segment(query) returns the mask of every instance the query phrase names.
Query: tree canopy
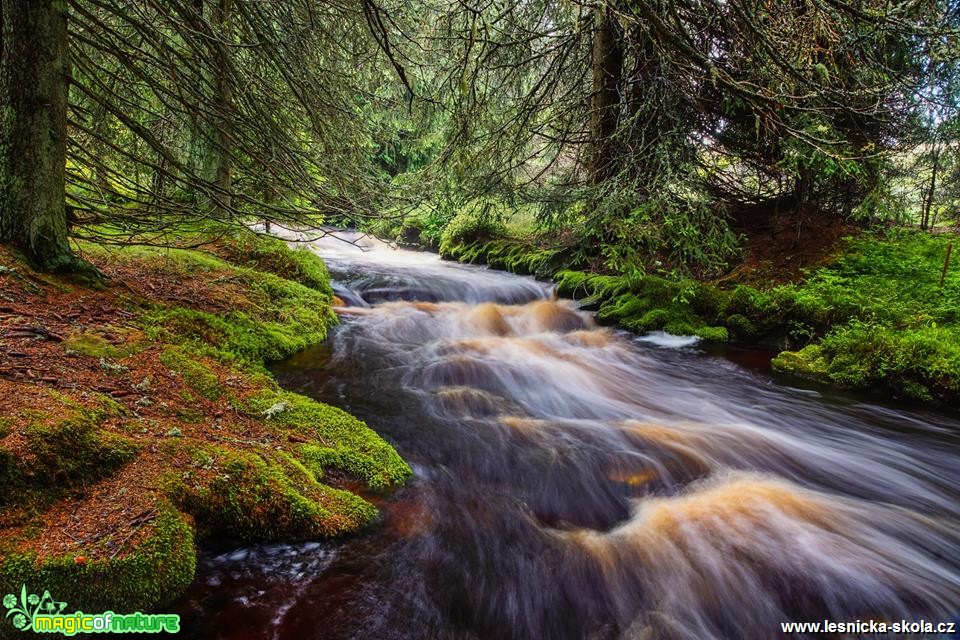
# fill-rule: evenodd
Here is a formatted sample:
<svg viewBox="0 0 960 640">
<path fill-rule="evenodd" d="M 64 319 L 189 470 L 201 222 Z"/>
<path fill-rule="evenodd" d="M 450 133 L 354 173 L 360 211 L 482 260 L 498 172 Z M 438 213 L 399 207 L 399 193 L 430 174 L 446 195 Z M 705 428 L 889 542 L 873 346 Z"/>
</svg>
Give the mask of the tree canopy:
<svg viewBox="0 0 960 640">
<path fill-rule="evenodd" d="M 10 165 L 3 173 L 3 219 L 48 215 L 52 205 L 34 197 L 41 191 L 66 204 L 53 218 L 67 218 L 72 235 L 108 241 L 117 232 L 163 243 L 166 229 L 211 218 L 246 224 L 254 217 L 289 223 L 348 223 L 402 219 L 410 210 L 428 210 L 428 224 L 442 228 L 464 205 L 479 206 L 482 218 L 512 207 L 532 207 L 539 228 L 565 234 L 566 243 L 601 252 L 612 266 L 664 259 L 683 270 L 721 271 L 738 248 L 734 229 L 788 209 L 870 221 L 903 217 L 913 196 L 928 227 L 934 205 L 951 199 L 943 178 L 955 170 L 959 4 L 948 0 L 799 0 L 787 3 L 751 0 L 477 2 L 176 0 L 130 3 L 113 0 L 47 1 L 3 4 L 4 155 L 22 157 L 22 131 L 39 126 L 25 101 L 17 101 L 28 73 L 68 99 L 49 114 L 65 144 L 65 180 L 45 169 Z M 41 262 L 42 246 L 65 248 L 65 224 L 56 223 L 41 242 L 22 242 Z M 37 155 L 59 166 L 63 154 L 48 140 L 32 140 Z M 906 157 L 920 162 L 912 187 L 901 180 Z M 3 238 L 17 240 L 26 226 L 5 222 Z M 37 185 L 27 195 L 21 181 Z"/>
</svg>

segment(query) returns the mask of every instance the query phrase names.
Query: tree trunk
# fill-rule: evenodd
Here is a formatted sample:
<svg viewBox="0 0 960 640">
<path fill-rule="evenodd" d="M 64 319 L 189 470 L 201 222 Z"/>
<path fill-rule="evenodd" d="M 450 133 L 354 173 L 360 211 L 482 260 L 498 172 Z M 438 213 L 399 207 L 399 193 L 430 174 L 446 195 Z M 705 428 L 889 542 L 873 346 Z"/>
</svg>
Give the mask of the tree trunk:
<svg viewBox="0 0 960 640">
<path fill-rule="evenodd" d="M 617 21 L 609 8 L 605 6 L 594 10 L 595 21 L 592 48 L 591 146 L 589 165 L 590 180 L 594 185 L 603 182 L 616 174 L 615 147 L 614 137 L 617 131 L 620 96 L 619 92 L 624 58 Z"/>
<path fill-rule="evenodd" d="M 69 63 L 66 0 L 0 0 L 0 150 L 0 242 L 11 243 L 24 251 L 29 259 L 40 268 L 52 271 L 88 271 L 91 267 L 74 256 L 68 242 L 65 203 L 65 180 Z"/>
<path fill-rule="evenodd" d="M 211 200 L 206 204 L 225 218 L 230 212 L 233 169 L 230 148 L 230 137 L 229 124 L 233 101 L 231 50 L 225 42 L 229 37 L 229 22 L 232 0 L 194 0 L 194 8 L 200 19 L 208 22 L 213 37 L 209 42 L 207 58 L 197 61 L 205 76 L 197 84 L 210 90 L 208 103 L 198 109 L 194 126 L 191 159 L 192 169 L 202 180 L 210 185 Z"/>
<path fill-rule="evenodd" d="M 936 195 L 936 187 L 941 154 L 939 144 L 935 140 L 931 156 L 931 175 L 923 197 L 923 204 L 921 224 L 922 229 L 927 230 L 931 228 L 933 224 L 931 213 Z"/>
</svg>

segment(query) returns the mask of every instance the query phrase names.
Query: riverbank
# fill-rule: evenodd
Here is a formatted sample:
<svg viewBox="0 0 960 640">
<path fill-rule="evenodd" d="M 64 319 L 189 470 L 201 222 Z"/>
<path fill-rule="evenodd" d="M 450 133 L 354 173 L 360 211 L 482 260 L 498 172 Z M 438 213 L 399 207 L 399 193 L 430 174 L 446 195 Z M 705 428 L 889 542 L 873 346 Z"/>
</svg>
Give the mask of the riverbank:
<svg viewBox="0 0 960 640">
<path fill-rule="evenodd" d="M 31 270 L 16 254 L 0 247 L 0 346 L 6 355 L 0 369 L 0 527 L 0 593 L 46 590 L 73 609 L 128 611 L 157 609 L 175 598 L 193 581 L 197 542 L 211 535 L 239 541 L 312 539 L 350 534 L 373 522 L 378 510 L 356 491 L 384 491 L 403 483 L 411 471 L 395 450 L 366 425 L 341 410 L 280 389 L 262 365 L 323 341 L 335 321 L 329 279 L 322 260 L 309 250 L 292 250 L 283 242 L 246 234 L 223 236 L 197 250 L 80 245 L 81 253 L 107 276 L 105 287 L 93 288 Z"/>
<path fill-rule="evenodd" d="M 882 392 L 909 399 L 950 403 L 960 399 L 960 268 L 956 254 L 945 274 L 943 268 L 949 244 L 960 250 L 960 236 L 948 233 L 929 234 L 907 229 L 884 229 L 841 238 L 816 261 L 801 269 L 774 267 L 767 261 L 751 269 L 736 268 L 720 279 L 706 280 L 645 274 L 621 274 L 564 268 L 570 261 L 563 249 L 550 247 L 538 239 L 497 236 L 488 228 L 467 227 L 446 235 L 439 248 L 445 258 L 554 279 L 561 295 L 577 298 L 602 320 L 639 333 L 657 330 L 697 336 L 709 341 L 764 345 L 781 351 L 773 361 L 774 369 L 844 388 Z"/>
</svg>

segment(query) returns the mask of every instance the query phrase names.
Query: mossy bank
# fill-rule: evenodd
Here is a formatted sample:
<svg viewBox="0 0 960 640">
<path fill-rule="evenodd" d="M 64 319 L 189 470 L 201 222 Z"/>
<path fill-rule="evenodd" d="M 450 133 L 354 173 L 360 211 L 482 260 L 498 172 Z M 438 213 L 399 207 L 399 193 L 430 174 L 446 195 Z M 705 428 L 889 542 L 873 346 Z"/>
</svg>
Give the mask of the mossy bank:
<svg viewBox="0 0 960 640">
<path fill-rule="evenodd" d="M 461 223 L 447 227 L 440 243 L 441 254 L 446 258 L 555 279 L 559 294 L 575 298 L 596 311 L 600 319 L 640 333 L 658 330 L 698 336 L 709 341 L 759 344 L 783 351 L 772 361 L 774 369 L 844 388 L 878 391 L 905 398 L 952 403 L 960 399 L 960 238 L 953 233 L 930 234 L 908 229 L 883 229 L 844 239 L 837 253 L 817 267 L 804 270 L 800 278 L 783 284 L 769 284 L 740 270 L 712 281 L 643 273 L 597 273 L 571 259 L 570 252 L 535 239 L 511 237 L 500 227 L 486 223 Z M 954 261 L 943 271 L 949 244 L 954 243 Z"/>
<path fill-rule="evenodd" d="M 403 484 L 411 469 L 371 428 L 343 411 L 280 389 L 262 365 L 323 340 L 337 319 L 332 312 L 329 279 L 322 261 L 308 250 L 293 250 L 281 242 L 245 233 L 226 235 L 196 250 L 132 247 L 116 250 L 81 244 L 82 254 L 108 276 L 105 288 L 93 289 L 31 270 L 16 254 L 0 248 L 0 325 L 5 358 L 0 374 L 0 593 L 19 593 L 22 583 L 35 591 L 43 588 L 74 609 L 128 611 L 157 609 L 177 597 L 193 581 L 197 542 L 211 535 L 242 541 L 318 539 L 356 532 L 377 518 L 377 508 L 345 485 L 377 493 Z"/>
</svg>

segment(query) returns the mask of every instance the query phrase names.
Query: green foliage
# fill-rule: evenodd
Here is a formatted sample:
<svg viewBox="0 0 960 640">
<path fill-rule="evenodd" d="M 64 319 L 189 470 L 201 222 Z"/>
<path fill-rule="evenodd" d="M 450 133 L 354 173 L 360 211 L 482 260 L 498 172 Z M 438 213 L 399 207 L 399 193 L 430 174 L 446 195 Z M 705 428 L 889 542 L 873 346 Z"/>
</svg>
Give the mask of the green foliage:
<svg viewBox="0 0 960 640">
<path fill-rule="evenodd" d="M 960 307 L 955 301 L 960 299 L 960 275 L 956 269 L 948 272 L 944 288 L 940 290 L 939 281 L 948 242 L 956 241 L 955 237 L 899 230 L 880 236 L 869 235 L 851 242 L 846 252 L 834 263 L 819 270 L 801 284 L 783 286 L 772 292 L 786 317 L 806 323 L 822 331 L 855 318 L 900 327 L 910 327 L 933 323 L 954 323 L 960 320 Z"/>
<path fill-rule="evenodd" d="M 716 326 L 718 310 L 724 306 L 726 293 L 711 285 L 684 279 L 674 280 L 651 275 L 630 277 L 602 276 L 568 270 L 557 273 L 558 291 L 563 295 L 579 297 L 581 301 L 598 305 L 597 315 L 600 319 L 615 322 L 633 331 L 644 332 L 661 329 L 677 335 L 695 335 L 709 341 L 727 341 L 730 333 L 724 326 Z"/>
<path fill-rule="evenodd" d="M 960 331 L 956 328 L 923 327 L 912 329 L 894 329 L 887 326 L 855 320 L 830 332 L 819 345 L 811 345 L 798 352 L 784 352 L 774 359 L 773 364 L 777 370 L 818 379 L 826 379 L 842 387 L 884 390 L 900 396 L 922 400 L 938 399 L 947 402 L 960 401 Z"/>
<path fill-rule="evenodd" d="M 956 398 L 960 377 L 957 354 L 960 349 L 960 332 L 956 329 L 960 316 L 960 269 L 949 269 L 942 290 L 939 281 L 948 242 L 956 242 L 956 237 L 898 230 L 882 236 L 867 236 L 851 242 L 848 249 L 835 263 L 816 272 L 802 284 L 783 286 L 771 292 L 794 334 L 824 337 L 820 343 L 796 352 L 783 353 L 773 362 L 777 369 L 828 381 L 846 387 L 885 390 L 910 398 L 950 400 Z"/>
<path fill-rule="evenodd" d="M 620 198 L 601 202 L 598 213 L 606 222 L 598 228 L 587 224 L 579 228 L 588 246 L 598 246 L 606 270 L 624 274 L 675 271 L 681 273 L 719 274 L 726 269 L 731 259 L 738 255 L 740 238 L 730 230 L 719 204 L 711 203 L 691 192 L 677 193 L 668 186 L 658 191 L 656 196 L 632 204 L 625 216 L 622 212 L 623 203 Z"/>
<path fill-rule="evenodd" d="M 502 206 L 488 201 L 482 200 L 468 203 L 454 216 L 444 228 L 440 236 L 439 250 L 441 255 L 448 256 L 457 245 L 470 245 L 480 240 L 491 239 L 502 235 L 505 229 L 502 221 L 504 214 Z"/>
</svg>

